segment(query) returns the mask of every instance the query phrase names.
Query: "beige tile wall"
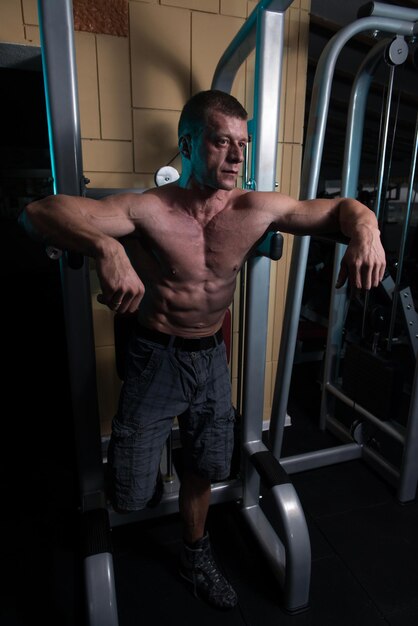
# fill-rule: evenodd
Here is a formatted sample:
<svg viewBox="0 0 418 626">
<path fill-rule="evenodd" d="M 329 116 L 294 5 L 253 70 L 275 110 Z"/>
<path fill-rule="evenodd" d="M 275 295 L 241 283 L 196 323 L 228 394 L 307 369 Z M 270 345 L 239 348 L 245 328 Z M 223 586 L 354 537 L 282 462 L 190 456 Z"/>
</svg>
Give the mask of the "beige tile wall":
<svg viewBox="0 0 418 626">
<path fill-rule="evenodd" d="M 177 151 L 176 129 L 179 112 L 187 98 L 197 90 L 209 88 L 217 60 L 258 2 L 252 0 L 130 0 L 129 5 L 129 38 L 83 32 L 76 32 L 76 47 L 84 169 L 92 187 L 125 188 L 142 188 L 154 186 L 154 171 L 173 158 Z M 287 13 L 280 130 L 278 141 L 277 179 L 280 191 L 298 196 L 301 159 L 310 0 L 295 0 Z M 92 274 L 92 300 L 95 329 L 99 402 L 103 434 L 108 434 L 111 419 L 115 411 L 120 385 L 114 366 L 113 314 L 97 302 L 98 282 L 93 269 Z M 272 264 L 270 295 L 264 419 L 269 417 L 281 330 L 283 307 L 293 238 L 286 236 L 283 258 L 280 262 Z M 36 0 L 2 0 L 0 4 L 0 41 L 39 45 L 39 31 Z M 233 87 L 233 94 L 241 100 L 251 115 L 254 77 L 254 53 L 239 71 Z M 239 296 L 235 296 L 232 370 L 234 390 L 237 385 L 237 315 Z M 172 165 L 179 166 L 178 159 Z"/>
</svg>

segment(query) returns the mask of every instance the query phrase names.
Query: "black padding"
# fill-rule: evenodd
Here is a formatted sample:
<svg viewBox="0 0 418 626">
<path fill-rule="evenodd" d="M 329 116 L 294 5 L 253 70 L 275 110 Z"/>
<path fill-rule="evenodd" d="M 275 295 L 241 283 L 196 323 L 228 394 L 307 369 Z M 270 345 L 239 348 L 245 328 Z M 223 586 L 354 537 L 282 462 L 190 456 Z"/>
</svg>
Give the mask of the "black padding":
<svg viewBox="0 0 418 626">
<path fill-rule="evenodd" d="M 82 514 L 82 534 L 83 558 L 97 554 L 112 552 L 110 533 L 110 527 L 108 513 L 107 509 L 97 509 L 92 511 L 88 511 Z"/>
<path fill-rule="evenodd" d="M 260 241 L 257 247 L 255 252 L 256 256 L 261 256 L 269 258 L 276 261 L 280 259 L 282 255 L 283 251 L 283 245 L 284 241 L 283 236 L 280 232 L 270 232 Z"/>
<path fill-rule="evenodd" d="M 291 483 L 289 476 L 271 452 L 266 450 L 254 453 L 250 458 L 255 468 L 259 474 L 262 482 L 266 487 L 271 488 L 278 485 Z"/>
<path fill-rule="evenodd" d="M 283 253 L 283 249 L 284 239 L 282 234 L 276 231 L 271 238 L 270 243 L 270 259 L 276 261 L 281 259 Z"/>
</svg>

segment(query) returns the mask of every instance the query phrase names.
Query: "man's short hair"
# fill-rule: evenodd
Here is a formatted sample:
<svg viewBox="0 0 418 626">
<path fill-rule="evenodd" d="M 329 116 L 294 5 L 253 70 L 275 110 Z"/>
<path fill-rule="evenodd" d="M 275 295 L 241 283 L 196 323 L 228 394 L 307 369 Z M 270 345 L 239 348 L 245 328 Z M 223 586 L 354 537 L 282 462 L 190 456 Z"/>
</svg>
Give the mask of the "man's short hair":
<svg viewBox="0 0 418 626">
<path fill-rule="evenodd" d="M 178 129 L 178 133 L 179 137 L 191 133 L 196 129 L 206 125 L 210 114 L 214 111 L 218 111 L 226 115 L 244 120 L 248 118 L 247 112 L 237 99 L 228 93 L 218 90 L 209 90 L 199 92 L 190 98 L 184 106 L 179 120 Z"/>
</svg>

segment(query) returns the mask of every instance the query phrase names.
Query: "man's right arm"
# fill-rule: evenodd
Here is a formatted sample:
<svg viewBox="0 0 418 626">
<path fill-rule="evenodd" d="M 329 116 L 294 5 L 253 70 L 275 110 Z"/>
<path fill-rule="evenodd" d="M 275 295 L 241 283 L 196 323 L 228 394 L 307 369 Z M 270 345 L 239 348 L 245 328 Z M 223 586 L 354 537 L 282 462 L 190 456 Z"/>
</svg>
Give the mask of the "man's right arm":
<svg viewBox="0 0 418 626">
<path fill-rule="evenodd" d="M 60 195 L 53 195 L 27 205 L 20 217 L 20 221 L 30 235 L 48 244 L 54 245 L 59 248 L 71 250 L 95 258 L 97 254 L 102 252 L 108 241 L 109 237 L 120 237 L 131 233 L 135 230 L 135 226 L 130 216 L 129 205 L 130 195 L 125 194 L 118 196 L 110 196 L 100 201 L 76 196 Z"/>
<path fill-rule="evenodd" d="M 18 219 L 29 235 L 50 245 L 80 253 L 95 259 L 97 273 L 102 287 L 101 302 L 120 312 L 132 312 L 137 309 L 144 292 L 144 287 L 128 258 L 123 246 L 115 239 L 131 233 L 136 229 L 130 208 L 131 197 L 127 194 L 111 196 L 100 201 L 75 196 L 57 195 L 30 203 Z M 138 198 L 134 199 L 138 205 Z"/>
</svg>

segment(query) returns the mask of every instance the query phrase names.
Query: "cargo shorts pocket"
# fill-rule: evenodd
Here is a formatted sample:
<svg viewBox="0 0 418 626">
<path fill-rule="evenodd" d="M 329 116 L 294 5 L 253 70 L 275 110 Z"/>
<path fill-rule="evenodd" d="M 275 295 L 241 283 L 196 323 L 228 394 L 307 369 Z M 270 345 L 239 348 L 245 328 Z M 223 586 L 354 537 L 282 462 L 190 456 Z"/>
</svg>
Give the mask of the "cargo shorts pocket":
<svg viewBox="0 0 418 626">
<path fill-rule="evenodd" d="M 220 480 L 225 478 L 229 475 L 234 445 L 235 412 L 231 409 L 228 413 L 217 417 L 213 422 L 211 426 L 207 443 L 208 445 L 206 452 L 205 465 L 210 478 L 214 480 Z"/>
<path fill-rule="evenodd" d="M 127 363 L 126 378 L 122 386 L 119 402 L 118 412 L 113 424 L 114 436 L 125 437 L 134 435 L 140 425 L 141 415 L 145 415 L 149 418 L 152 418 L 153 401 L 150 390 L 150 386 L 162 360 L 163 351 L 158 347 L 144 342 L 135 342 L 134 348 L 130 352 Z"/>
</svg>

